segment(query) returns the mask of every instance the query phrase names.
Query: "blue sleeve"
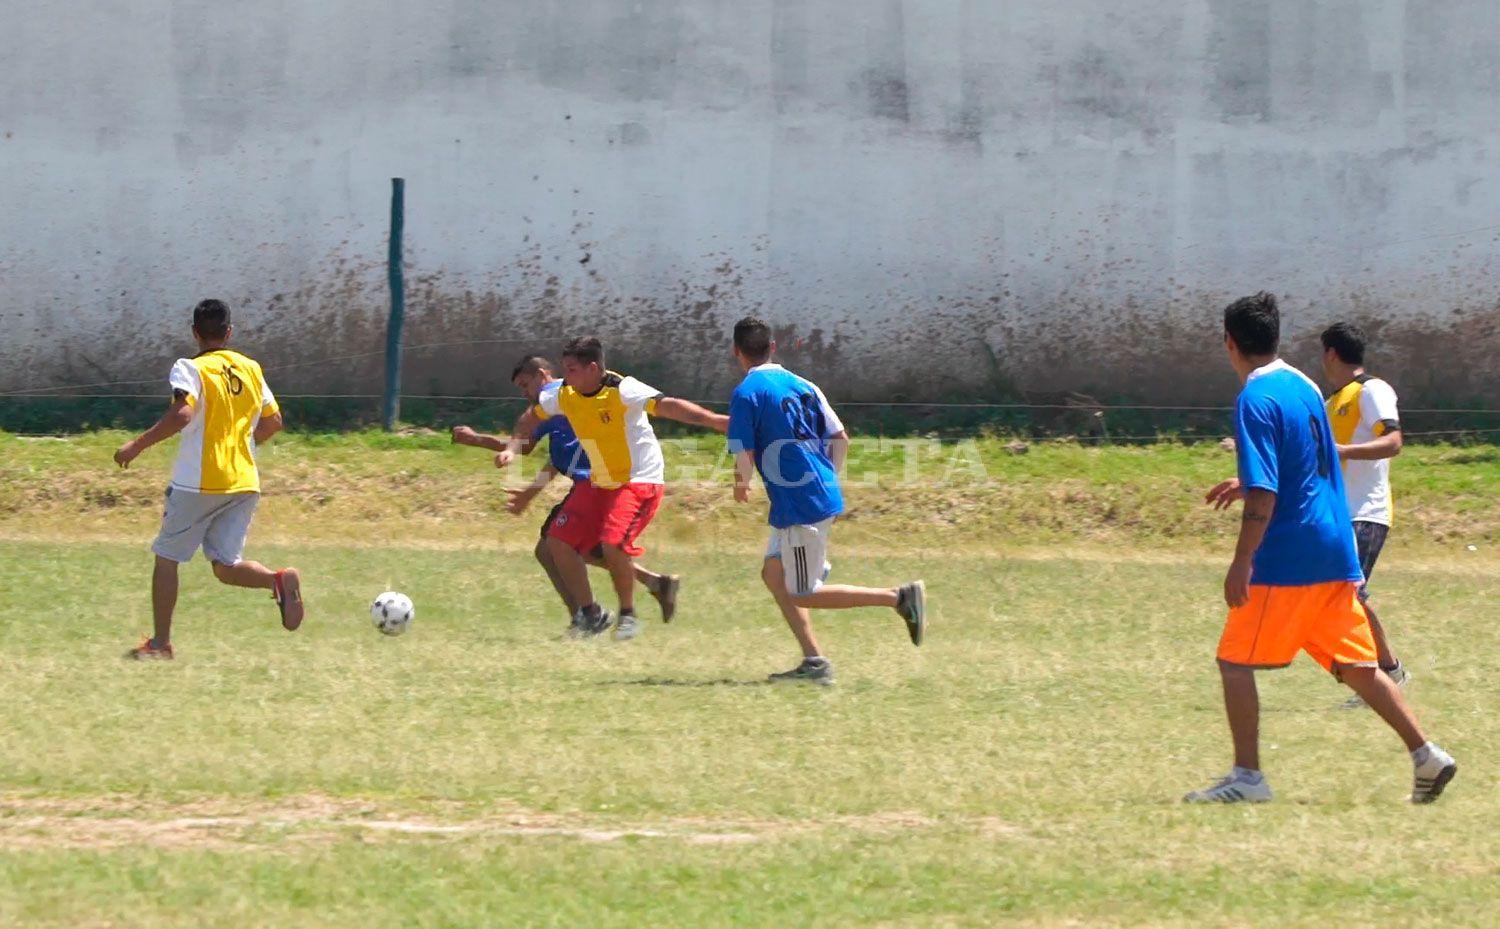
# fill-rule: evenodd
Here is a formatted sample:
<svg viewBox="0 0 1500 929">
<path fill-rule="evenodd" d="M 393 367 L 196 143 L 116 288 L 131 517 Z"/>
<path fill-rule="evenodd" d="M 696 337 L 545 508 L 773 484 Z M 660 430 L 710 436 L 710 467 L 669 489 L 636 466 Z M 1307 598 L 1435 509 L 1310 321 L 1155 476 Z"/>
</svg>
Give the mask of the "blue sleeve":
<svg viewBox="0 0 1500 929">
<path fill-rule="evenodd" d="M 729 424 L 727 432 L 729 450 L 731 454 L 747 451 L 755 452 L 756 448 L 755 414 L 756 408 L 753 398 L 748 392 L 743 393 L 738 391 L 732 396 L 729 411 Z"/>
<path fill-rule="evenodd" d="M 1275 494 L 1279 488 L 1279 445 L 1280 433 L 1274 412 L 1268 404 L 1242 400 L 1238 405 L 1236 420 L 1236 448 L 1239 476 L 1243 488 L 1267 490 Z"/>
<path fill-rule="evenodd" d="M 538 442 L 545 436 L 550 435 L 551 426 L 554 422 L 553 417 L 545 420 L 541 420 L 534 429 L 531 437 L 534 442 Z"/>
</svg>

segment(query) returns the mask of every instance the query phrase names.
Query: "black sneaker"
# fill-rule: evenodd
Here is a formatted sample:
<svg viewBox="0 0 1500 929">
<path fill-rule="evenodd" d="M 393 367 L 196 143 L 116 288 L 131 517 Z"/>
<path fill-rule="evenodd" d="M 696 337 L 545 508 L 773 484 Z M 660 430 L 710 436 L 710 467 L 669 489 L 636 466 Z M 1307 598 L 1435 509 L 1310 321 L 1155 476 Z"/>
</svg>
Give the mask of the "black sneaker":
<svg viewBox="0 0 1500 929">
<path fill-rule="evenodd" d="M 832 685 L 835 679 L 833 665 L 825 658 L 805 658 L 797 667 L 788 671 L 769 674 L 769 680 L 776 682 L 805 682 L 825 686 Z"/>
<path fill-rule="evenodd" d="M 919 647 L 922 643 L 926 627 L 925 610 L 925 583 L 921 580 L 917 580 L 901 587 L 898 592 L 898 601 L 895 608 L 906 623 L 912 643 Z"/>
<path fill-rule="evenodd" d="M 567 632 L 567 637 L 573 639 L 582 639 L 591 638 L 605 632 L 613 623 L 613 617 L 610 612 L 596 606 L 582 608 L 575 614 Z"/>
<path fill-rule="evenodd" d="M 662 621 L 670 624 L 675 613 L 677 603 L 677 599 L 681 584 L 681 577 L 677 575 L 661 575 L 659 589 L 652 592 L 652 596 L 657 600 L 660 606 Z"/>
</svg>

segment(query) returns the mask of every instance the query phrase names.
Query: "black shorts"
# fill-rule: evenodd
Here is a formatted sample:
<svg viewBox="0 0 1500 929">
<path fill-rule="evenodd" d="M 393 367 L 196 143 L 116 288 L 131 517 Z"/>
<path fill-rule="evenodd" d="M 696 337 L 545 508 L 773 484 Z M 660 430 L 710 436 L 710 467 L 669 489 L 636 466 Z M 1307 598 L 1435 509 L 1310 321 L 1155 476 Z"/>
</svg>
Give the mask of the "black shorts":
<svg viewBox="0 0 1500 929">
<path fill-rule="evenodd" d="M 1364 576 L 1364 581 L 1359 588 L 1359 596 L 1362 601 L 1368 598 L 1367 585 L 1375 567 L 1388 535 L 1389 527 L 1383 524 L 1365 521 L 1355 521 L 1353 525 L 1360 565 Z"/>
</svg>

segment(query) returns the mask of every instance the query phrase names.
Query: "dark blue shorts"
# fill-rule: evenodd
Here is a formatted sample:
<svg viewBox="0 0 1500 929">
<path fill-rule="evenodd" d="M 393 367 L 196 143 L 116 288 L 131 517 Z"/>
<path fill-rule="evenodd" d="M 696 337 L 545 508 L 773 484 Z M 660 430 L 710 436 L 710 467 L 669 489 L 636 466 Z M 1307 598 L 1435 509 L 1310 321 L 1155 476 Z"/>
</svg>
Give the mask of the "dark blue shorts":
<svg viewBox="0 0 1500 929">
<path fill-rule="evenodd" d="M 1388 535 L 1389 527 L 1383 524 L 1365 521 L 1355 521 L 1353 525 L 1360 565 L 1364 576 L 1364 582 L 1360 585 L 1358 593 L 1361 601 L 1368 600 L 1367 585 L 1375 567 Z"/>
</svg>

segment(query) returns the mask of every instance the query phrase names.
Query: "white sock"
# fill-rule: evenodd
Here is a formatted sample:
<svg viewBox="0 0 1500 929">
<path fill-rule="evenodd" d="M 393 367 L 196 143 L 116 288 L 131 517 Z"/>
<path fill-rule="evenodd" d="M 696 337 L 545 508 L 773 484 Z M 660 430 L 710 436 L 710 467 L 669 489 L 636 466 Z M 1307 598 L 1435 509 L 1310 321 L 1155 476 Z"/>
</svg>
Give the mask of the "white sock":
<svg viewBox="0 0 1500 929">
<path fill-rule="evenodd" d="M 1445 764 L 1451 762 L 1451 758 L 1435 743 L 1429 741 L 1411 753 L 1412 760 L 1417 767 L 1422 767 L 1434 760 L 1438 760 Z"/>
<path fill-rule="evenodd" d="M 1232 770 L 1233 778 L 1238 781 L 1242 781 L 1253 784 L 1259 784 L 1263 779 L 1263 774 L 1258 770 L 1250 769 L 1235 765 Z"/>
</svg>

